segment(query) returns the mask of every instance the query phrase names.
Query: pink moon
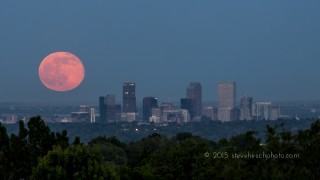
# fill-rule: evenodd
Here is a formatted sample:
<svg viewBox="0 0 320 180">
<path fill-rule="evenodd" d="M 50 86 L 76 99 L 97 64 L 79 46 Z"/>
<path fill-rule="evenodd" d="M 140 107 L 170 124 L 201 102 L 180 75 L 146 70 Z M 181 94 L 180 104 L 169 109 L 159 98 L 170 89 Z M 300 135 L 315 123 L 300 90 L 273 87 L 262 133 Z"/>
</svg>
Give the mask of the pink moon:
<svg viewBox="0 0 320 180">
<path fill-rule="evenodd" d="M 40 79 L 43 85 L 49 89 L 62 92 L 65 91 L 69 91 L 79 86 L 84 79 L 85 73 L 84 67 L 82 61 L 78 57 L 71 53 L 67 52 L 57 52 L 50 54 L 43 59 L 39 67 L 39 71 L 38 71 Z"/>
</svg>

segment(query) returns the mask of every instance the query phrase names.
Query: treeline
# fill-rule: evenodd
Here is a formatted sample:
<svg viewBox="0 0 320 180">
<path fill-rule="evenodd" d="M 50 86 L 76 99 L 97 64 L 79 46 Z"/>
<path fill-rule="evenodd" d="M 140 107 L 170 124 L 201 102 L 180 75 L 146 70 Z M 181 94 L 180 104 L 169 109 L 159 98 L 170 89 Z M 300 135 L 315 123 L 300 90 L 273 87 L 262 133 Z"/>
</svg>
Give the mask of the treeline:
<svg viewBox="0 0 320 180">
<path fill-rule="evenodd" d="M 81 137 L 81 142 L 87 143 L 97 136 L 116 136 L 121 142 L 128 143 L 137 141 L 154 133 L 165 135 L 170 138 L 180 132 L 190 132 L 194 135 L 210 140 L 218 141 L 223 138 L 230 138 L 237 135 L 246 133 L 248 131 L 253 130 L 260 133 L 254 135 L 263 141 L 265 141 L 265 135 L 266 125 L 272 126 L 272 127 L 278 124 L 284 123 L 284 128 L 296 134 L 298 130 L 304 130 L 310 127 L 310 125 L 317 119 L 304 119 L 300 120 L 290 119 L 280 119 L 275 121 L 252 121 L 254 120 L 246 121 L 235 121 L 225 122 L 206 120 L 199 122 L 193 122 L 181 124 L 175 123 L 169 123 L 165 126 L 151 123 L 150 124 L 132 121 L 134 122 L 102 123 L 52 123 L 46 122 L 46 124 L 53 132 L 60 132 L 67 129 L 69 139 L 72 140 L 77 136 Z M 18 134 L 19 130 L 17 124 L 4 124 L 8 134 L 14 133 Z"/>
<path fill-rule="evenodd" d="M 69 141 L 67 130 L 53 133 L 40 117 L 36 116 L 31 118 L 25 126 L 23 121 L 19 121 L 19 133 L 8 135 L 5 127 L 0 123 L 0 179 L 120 179 L 145 179 L 156 180 L 179 179 L 183 180 L 196 179 L 318 179 L 320 175 L 320 121 L 315 121 L 309 129 L 298 131 L 297 135 L 283 129 L 283 125 L 272 126 L 266 126 L 265 142 L 261 142 L 256 136 L 256 132 L 252 131 L 226 139 L 222 139 L 216 142 L 212 141 L 187 133 L 179 133 L 169 138 L 163 135 L 154 133 L 138 141 L 126 144 L 121 142 L 115 137 L 96 137 L 86 144 L 81 143 L 79 136 Z"/>
</svg>

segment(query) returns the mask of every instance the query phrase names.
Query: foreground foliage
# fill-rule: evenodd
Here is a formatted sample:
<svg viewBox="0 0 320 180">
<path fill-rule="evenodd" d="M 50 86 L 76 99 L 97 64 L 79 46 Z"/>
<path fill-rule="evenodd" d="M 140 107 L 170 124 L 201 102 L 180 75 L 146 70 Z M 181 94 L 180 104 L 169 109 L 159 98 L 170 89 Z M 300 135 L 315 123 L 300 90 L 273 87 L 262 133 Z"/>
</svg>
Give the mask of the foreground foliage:
<svg viewBox="0 0 320 180">
<path fill-rule="evenodd" d="M 36 116 L 29 120 L 26 128 L 23 121 L 19 121 L 19 134 L 8 135 L 5 127 L 0 124 L 0 179 L 132 179 L 153 179 L 157 180 L 178 179 L 285 179 L 319 179 L 320 173 L 320 120 L 314 122 L 309 129 L 301 131 L 294 135 L 284 130 L 281 124 L 273 127 L 267 126 L 265 131 L 266 141 L 262 142 L 256 136 L 256 132 L 252 131 L 227 139 L 222 139 L 217 142 L 211 141 L 198 137 L 186 132 L 179 133 L 171 138 L 155 133 L 138 141 L 127 144 L 121 142 L 115 137 L 97 137 L 91 140 L 87 145 L 81 143 L 80 138 L 75 138 L 71 144 L 66 131 L 53 133 L 40 117 Z M 290 157 L 254 157 L 254 155 L 268 155 L 273 154 L 290 155 Z M 244 157 L 248 154 L 252 156 Z"/>
</svg>

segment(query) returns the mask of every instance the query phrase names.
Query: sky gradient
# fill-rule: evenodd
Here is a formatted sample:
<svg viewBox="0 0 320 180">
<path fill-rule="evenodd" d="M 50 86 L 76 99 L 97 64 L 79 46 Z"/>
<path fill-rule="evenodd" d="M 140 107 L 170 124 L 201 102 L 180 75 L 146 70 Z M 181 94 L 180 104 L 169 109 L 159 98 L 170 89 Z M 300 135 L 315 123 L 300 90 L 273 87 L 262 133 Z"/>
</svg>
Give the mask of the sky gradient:
<svg viewBox="0 0 320 180">
<path fill-rule="evenodd" d="M 136 93 L 139 102 L 145 96 L 156 96 L 161 101 L 177 101 L 186 95 L 186 86 L 193 81 L 199 81 L 202 85 L 204 100 L 217 100 L 217 82 L 222 81 L 237 81 L 237 99 L 247 93 L 256 100 L 284 101 L 305 100 L 320 100 L 320 22 L 320 1 L 282 0 L 257 1 L 249 0 L 203 0 L 199 1 L 181 0 L 165 0 L 157 1 L 143 0 L 131 1 L 101 0 L 89 1 L 85 0 L 47 1 L 0 1 L 0 81 L 1 87 L 0 102 L 98 101 L 98 96 L 114 93 L 117 97 L 117 101 L 121 102 L 122 82 L 136 82 Z M 56 51 L 68 51 L 78 56 L 84 63 L 86 74 L 85 79 L 79 87 L 72 91 L 63 93 L 51 91 L 42 85 L 38 76 L 38 69 L 43 58 Z"/>
</svg>

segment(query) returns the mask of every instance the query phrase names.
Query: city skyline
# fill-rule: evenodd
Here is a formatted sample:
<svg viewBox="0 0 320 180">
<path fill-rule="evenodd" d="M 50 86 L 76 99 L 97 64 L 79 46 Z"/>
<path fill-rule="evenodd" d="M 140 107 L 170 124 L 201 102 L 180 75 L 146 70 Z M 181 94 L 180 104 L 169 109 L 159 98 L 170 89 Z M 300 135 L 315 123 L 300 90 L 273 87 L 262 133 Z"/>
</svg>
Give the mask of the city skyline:
<svg viewBox="0 0 320 180">
<path fill-rule="evenodd" d="M 136 84 L 133 82 L 129 82 L 123 83 L 123 92 L 122 96 L 123 100 L 122 109 L 121 108 L 121 104 L 115 105 L 116 101 L 116 96 L 113 94 L 109 94 L 105 96 L 99 96 L 100 122 L 118 122 L 125 121 L 130 122 L 140 120 L 146 122 L 162 123 L 173 122 L 183 123 L 192 122 L 200 122 L 205 119 L 210 120 L 217 120 L 222 122 L 226 122 L 240 120 L 276 120 L 279 118 L 286 119 L 290 118 L 287 114 L 281 114 L 280 105 L 273 105 L 271 101 L 253 101 L 253 97 L 248 96 L 248 94 L 241 96 L 240 101 L 237 101 L 237 82 L 230 82 L 222 81 L 217 84 L 217 89 L 218 99 L 217 104 L 202 104 L 202 85 L 198 82 L 190 82 L 186 89 L 186 97 L 180 98 L 180 106 L 171 102 L 158 102 L 158 98 L 151 96 L 144 97 L 142 101 L 142 110 L 138 108 L 141 103 L 137 103 L 135 95 L 136 93 Z"/>
<path fill-rule="evenodd" d="M 0 50 L 0 81 L 1 85 L 0 102 L 56 102 L 95 101 L 97 95 L 115 92 L 117 97 L 121 96 L 119 88 L 123 82 L 136 82 L 139 86 L 136 96 L 139 100 L 146 96 L 156 96 L 160 99 L 178 101 L 185 92 L 184 86 L 190 82 L 198 82 L 202 83 L 202 99 L 211 101 L 219 98 L 214 90 L 217 83 L 222 80 L 238 82 L 238 95 L 247 93 L 259 100 L 281 101 L 320 100 L 320 83 L 318 83 L 318 67 L 320 67 L 320 49 L 319 23 L 320 13 L 318 9 L 320 1 L 279 1 L 273 0 L 266 2 L 246 1 L 212 1 L 206 0 L 197 2 L 187 1 L 170 1 L 152 2 L 145 0 L 137 2 L 127 2 L 109 1 L 89 2 L 80 0 L 78 1 L 32 2 L 14 2 L 10 1 L 0 2 L 0 30 Z M 74 90 L 62 93 L 49 90 L 42 85 L 38 75 L 38 69 L 41 62 L 47 55 L 59 51 L 71 52 L 82 60 L 86 74 L 81 85 Z"/>
</svg>

